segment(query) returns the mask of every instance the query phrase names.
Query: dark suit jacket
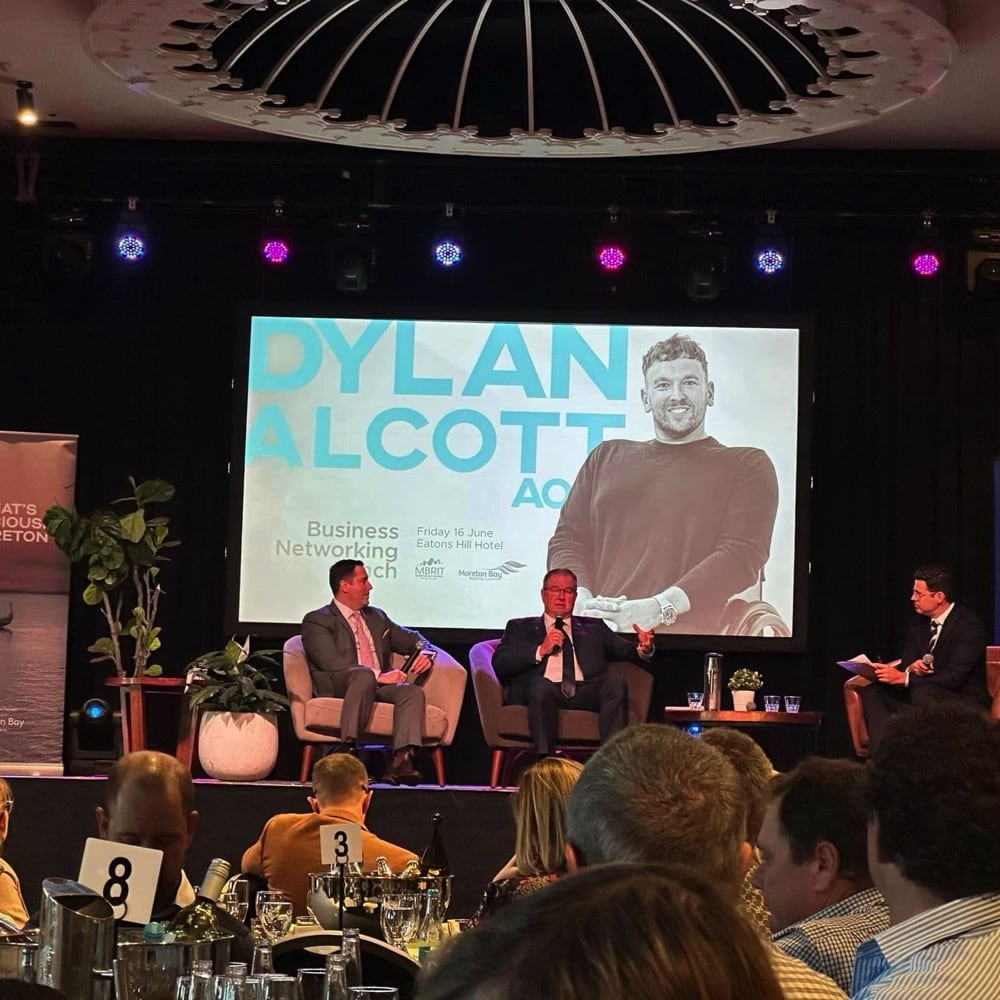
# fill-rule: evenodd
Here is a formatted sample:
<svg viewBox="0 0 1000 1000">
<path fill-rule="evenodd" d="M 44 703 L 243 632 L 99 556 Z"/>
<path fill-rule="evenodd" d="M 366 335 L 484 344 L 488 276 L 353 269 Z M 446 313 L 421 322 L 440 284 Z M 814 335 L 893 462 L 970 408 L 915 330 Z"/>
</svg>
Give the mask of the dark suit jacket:
<svg viewBox="0 0 1000 1000">
<path fill-rule="evenodd" d="M 926 676 L 911 675 L 910 688 L 921 688 L 924 697 L 934 697 L 933 692 L 953 692 L 984 706 L 992 703 L 986 688 L 985 664 L 986 631 L 980 619 L 970 609 L 955 604 L 942 627 L 934 651 L 934 673 Z M 908 633 L 901 659 L 900 669 L 904 669 L 927 653 L 930 633 L 930 619 L 920 615 Z"/>
<path fill-rule="evenodd" d="M 353 629 L 336 605 L 332 603 L 305 615 L 302 625 L 302 638 L 316 696 L 333 693 L 329 675 L 359 664 L 359 657 Z M 381 670 L 391 669 L 391 653 L 396 652 L 407 655 L 428 644 L 421 633 L 396 625 L 381 608 L 369 606 L 360 610 L 371 635 L 375 653 Z"/>
<path fill-rule="evenodd" d="M 543 616 L 509 620 L 492 660 L 494 670 L 501 683 L 510 687 L 510 698 L 518 699 L 531 678 L 545 674 L 545 661 L 536 665 L 536 650 L 545 637 L 546 631 Z M 573 616 L 571 620 L 572 638 L 576 660 L 586 681 L 604 675 L 610 662 L 625 661 L 641 665 L 646 664 L 638 654 L 636 645 L 610 630 L 601 619 Z"/>
</svg>

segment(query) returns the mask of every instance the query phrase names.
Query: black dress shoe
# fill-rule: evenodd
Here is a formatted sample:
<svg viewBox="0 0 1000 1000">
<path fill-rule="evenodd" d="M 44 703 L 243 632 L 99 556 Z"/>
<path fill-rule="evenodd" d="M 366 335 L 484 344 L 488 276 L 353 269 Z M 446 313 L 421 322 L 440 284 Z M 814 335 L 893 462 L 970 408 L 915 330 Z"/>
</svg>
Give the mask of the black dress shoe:
<svg viewBox="0 0 1000 1000">
<path fill-rule="evenodd" d="M 413 750 L 408 748 L 396 752 L 391 764 L 382 777 L 382 781 L 394 785 L 404 784 L 409 785 L 419 784 L 422 779 L 420 772 L 413 767 Z"/>
</svg>

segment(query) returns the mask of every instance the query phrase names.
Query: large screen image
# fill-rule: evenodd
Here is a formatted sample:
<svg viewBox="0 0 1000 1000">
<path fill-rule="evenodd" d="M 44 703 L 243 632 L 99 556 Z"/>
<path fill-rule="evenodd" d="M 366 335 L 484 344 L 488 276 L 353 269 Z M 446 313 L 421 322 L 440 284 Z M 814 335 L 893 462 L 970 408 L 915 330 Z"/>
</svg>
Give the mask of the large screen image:
<svg viewBox="0 0 1000 1000">
<path fill-rule="evenodd" d="M 667 635 L 793 637 L 796 620 L 797 539 L 801 537 L 800 398 L 802 335 L 799 326 L 698 326 L 254 315 L 250 319 L 245 395 L 240 400 L 242 466 L 230 617 L 252 632 L 276 625 L 294 627 L 308 611 L 329 602 L 328 568 L 340 558 L 363 560 L 374 586 L 371 599 L 399 622 L 430 630 L 500 630 L 509 618 L 540 612 L 539 588 L 547 567 L 570 567 L 579 578 L 576 612 L 602 618 L 613 628 L 630 632 L 633 621 Z"/>
</svg>

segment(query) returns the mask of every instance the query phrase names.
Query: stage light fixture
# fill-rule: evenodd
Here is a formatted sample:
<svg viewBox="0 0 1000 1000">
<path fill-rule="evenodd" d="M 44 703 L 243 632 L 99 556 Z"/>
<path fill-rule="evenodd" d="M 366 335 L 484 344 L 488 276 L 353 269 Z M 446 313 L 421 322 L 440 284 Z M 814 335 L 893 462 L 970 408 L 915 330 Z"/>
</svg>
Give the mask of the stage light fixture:
<svg viewBox="0 0 1000 1000">
<path fill-rule="evenodd" d="M 620 219 L 620 212 L 617 205 L 611 205 L 608 210 L 608 221 L 596 244 L 594 259 L 600 269 L 606 273 L 616 274 L 624 268 L 629 258 L 629 252 L 624 229 Z"/>
<path fill-rule="evenodd" d="M 459 225 L 455 217 L 455 206 L 450 202 L 445 205 L 443 222 L 432 238 L 431 246 L 432 258 L 436 265 L 446 269 L 451 269 L 456 267 L 464 261 L 465 253 L 464 243 Z"/>
<path fill-rule="evenodd" d="M 132 195 L 127 201 L 127 208 L 122 212 L 115 231 L 114 246 L 117 257 L 122 261 L 128 264 L 138 263 L 146 257 L 149 244 L 148 233 L 141 214 L 137 208 L 138 199 Z"/>
<path fill-rule="evenodd" d="M 1000 226 L 984 226 L 974 229 L 970 237 L 971 248 L 966 251 L 966 287 L 977 299 L 1000 299 Z"/>
<path fill-rule="evenodd" d="M 362 294 L 375 279 L 377 260 L 377 246 L 370 218 L 362 211 L 339 222 L 336 226 L 329 253 L 329 275 L 338 291 Z"/>
<path fill-rule="evenodd" d="M 17 121 L 24 126 L 33 126 L 37 124 L 38 116 L 35 107 L 33 91 L 33 84 L 29 81 L 21 81 L 16 82 Z"/>
<path fill-rule="evenodd" d="M 46 229 L 43 241 L 44 270 L 55 278 L 71 283 L 80 282 L 92 273 L 94 260 L 94 239 L 90 231 L 87 212 L 78 206 L 50 211 L 46 217 Z"/>
<path fill-rule="evenodd" d="M 271 266 L 280 266 L 286 264 L 291 256 L 291 243 L 288 231 L 287 221 L 284 213 L 285 207 L 284 201 L 280 197 L 274 199 L 272 209 L 265 220 L 260 245 L 260 252 L 265 263 Z"/>
<path fill-rule="evenodd" d="M 766 278 L 779 276 L 786 272 L 789 261 L 789 241 L 776 223 L 776 209 L 768 209 L 766 214 L 767 221 L 759 230 L 751 248 L 751 262 L 756 273 Z"/>
<path fill-rule="evenodd" d="M 944 266 L 945 256 L 944 244 L 933 221 L 933 216 L 929 213 L 925 213 L 921 221 L 920 234 L 910 245 L 908 255 L 908 266 L 911 273 L 920 279 L 929 279 L 938 275 Z"/>
<path fill-rule="evenodd" d="M 714 301 L 726 287 L 729 268 L 729 237 L 725 230 L 715 221 L 704 223 L 697 223 L 684 227 L 679 234 L 677 249 L 677 281 L 691 301 Z"/>
</svg>

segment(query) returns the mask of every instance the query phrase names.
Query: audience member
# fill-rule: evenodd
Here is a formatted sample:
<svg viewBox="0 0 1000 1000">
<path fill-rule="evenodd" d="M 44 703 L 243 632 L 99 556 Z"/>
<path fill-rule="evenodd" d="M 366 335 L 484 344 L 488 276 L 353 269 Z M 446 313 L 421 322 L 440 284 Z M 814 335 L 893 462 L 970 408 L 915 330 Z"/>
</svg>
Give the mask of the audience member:
<svg viewBox="0 0 1000 1000">
<path fill-rule="evenodd" d="M 570 792 L 582 770 L 582 765 L 575 761 L 563 758 L 547 757 L 528 767 L 521 775 L 517 789 L 511 798 L 515 819 L 515 854 L 511 863 L 501 870 L 487 888 L 474 921 L 495 912 L 513 900 L 543 887 L 565 873 L 565 810 Z"/>
<path fill-rule="evenodd" d="M 864 788 L 864 767 L 852 761 L 809 758 L 771 783 L 771 794 L 758 839 L 761 861 L 754 876 L 770 911 L 773 940 L 779 948 L 829 976 L 849 992 L 857 946 L 889 925 L 889 914 L 881 893 L 873 887 L 867 864 L 867 813 Z"/>
<path fill-rule="evenodd" d="M 0 778 L 0 917 L 12 924 L 23 928 L 28 921 L 28 914 L 21 891 L 19 880 L 14 870 L 2 857 L 2 849 L 8 834 L 10 820 L 14 806 L 13 793 L 10 785 L 4 778 Z"/>
<path fill-rule="evenodd" d="M 735 769 L 743 785 L 746 807 L 746 843 L 755 846 L 762 821 L 768 786 L 775 772 L 772 763 L 759 745 L 746 733 L 726 727 L 707 728 L 701 736 L 702 741 L 719 749 Z M 762 934 L 770 935 L 769 915 L 762 893 L 751 880 L 759 864 L 759 854 L 754 847 L 749 867 L 743 880 L 740 904 L 749 918 Z"/>
<path fill-rule="evenodd" d="M 630 726 L 598 750 L 588 763 L 570 795 L 567 811 L 568 869 L 613 861 L 684 865 L 717 882 L 736 907 L 740 886 L 750 862 L 751 848 L 746 842 L 746 794 L 734 769 L 719 750 L 669 725 Z M 845 994 L 828 978 L 772 946 L 769 951 L 770 962 L 787 1000 L 843 1000 Z"/>
<path fill-rule="evenodd" d="M 1000 725 L 976 711 L 951 703 L 926 706 L 898 716 L 888 723 L 883 740 L 870 759 L 867 770 L 869 806 L 868 859 L 873 879 L 889 906 L 891 926 L 859 946 L 854 972 L 852 996 L 857 1000 L 925 999 L 973 1000 L 996 995 L 1000 969 L 1000 769 Z"/>
<path fill-rule="evenodd" d="M 421 775 L 414 765 L 414 756 L 422 745 L 426 702 L 420 685 L 433 664 L 433 650 L 421 634 L 394 623 L 383 610 L 369 604 L 372 585 L 362 561 L 342 558 L 329 568 L 329 582 L 333 597 L 328 604 L 305 615 L 302 625 L 302 638 L 316 696 L 331 696 L 344 699 L 341 717 L 341 740 L 352 748 L 364 734 L 377 701 L 393 704 L 393 759 L 381 780 L 394 785 L 419 783 Z M 392 652 L 415 655 L 408 673 L 392 668 Z"/>
<path fill-rule="evenodd" d="M 179 760 L 164 753 L 146 750 L 129 753 L 117 760 L 110 770 L 104 788 L 104 805 L 96 807 L 99 836 L 103 839 L 160 850 L 163 854 L 151 919 L 168 920 L 182 907 L 194 901 L 195 893 L 182 867 L 197 826 L 198 814 L 194 809 L 194 790 L 190 772 Z"/>
<path fill-rule="evenodd" d="M 363 825 L 372 795 L 364 765 L 349 753 L 325 755 L 314 766 L 312 772 L 313 794 L 308 799 L 312 812 L 278 814 L 267 821 L 257 841 L 245 851 L 242 860 L 242 871 L 266 879 L 268 888 L 285 893 L 292 900 L 296 915 L 305 914 L 309 873 L 326 870 L 321 858 L 320 830 L 324 826 L 341 822 L 361 825 L 362 866 L 365 871 L 374 871 L 376 859 L 384 855 L 393 871 L 399 872 L 409 860 L 417 860 L 413 852 L 377 837 Z"/>
<path fill-rule="evenodd" d="M 765 944 L 712 881 L 692 871 L 655 864 L 604 864 L 564 878 L 527 897 L 449 943 L 419 985 L 417 1000 L 580 1000 L 584 998 L 648 1000 L 780 1000 L 783 996 L 769 963 Z"/>
<path fill-rule="evenodd" d="M 508 689 L 507 703 L 527 705 L 529 728 L 536 752 L 545 755 L 556 751 L 560 709 L 597 712 L 600 738 L 604 742 L 628 723 L 628 689 L 624 678 L 607 670 L 612 661 L 648 663 L 654 652 L 653 632 L 635 627 L 638 646 L 611 631 L 599 620 L 571 615 L 577 591 L 577 578 L 571 570 L 551 569 L 544 576 L 541 591 L 543 615 L 509 620 L 491 661 L 497 676 Z"/>
<path fill-rule="evenodd" d="M 917 616 L 908 632 L 898 667 L 883 663 L 872 664 L 878 681 L 862 689 L 861 696 L 871 752 L 878 746 L 888 719 L 902 709 L 938 701 L 953 700 L 968 705 L 989 706 L 990 700 L 986 687 L 985 666 L 986 630 L 972 609 L 954 603 L 955 587 L 952 572 L 946 566 L 932 565 L 915 569 L 910 601 Z"/>
</svg>

